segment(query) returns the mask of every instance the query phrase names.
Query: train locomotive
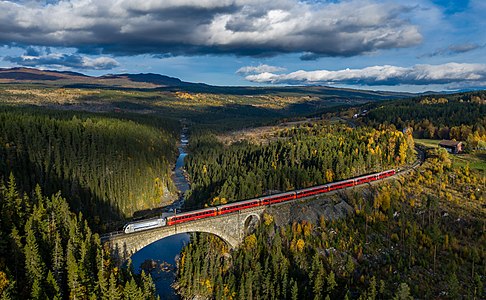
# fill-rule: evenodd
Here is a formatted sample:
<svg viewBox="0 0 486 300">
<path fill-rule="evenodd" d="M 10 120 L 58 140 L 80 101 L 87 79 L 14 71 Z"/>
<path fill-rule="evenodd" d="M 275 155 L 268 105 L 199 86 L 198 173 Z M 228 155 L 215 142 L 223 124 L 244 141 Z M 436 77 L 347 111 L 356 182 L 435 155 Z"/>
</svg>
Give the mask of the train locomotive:
<svg viewBox="0 0 486 300">
<path fill-rule="evenodd" d="M 307 197 L 314 196 L 345 188 L 364 184 L 389 177 L 396 174 L 394 169 L 350 179 L 331 183 L 288 192 L 265 196 L 247 200 L 235 202 L 228 204 L 186 212 L 172 216 L 155 218 L 134 222 L 127 223 L 122 230 L 126 233 L 131 233 L 160 227 L 167 226 L 171 226 L 182 223 L 199 219 L 207 218 L 225 214 L 237 212 L 246 209 L 261 206 L 266 206 L 270 205 Z"/>
</svg>

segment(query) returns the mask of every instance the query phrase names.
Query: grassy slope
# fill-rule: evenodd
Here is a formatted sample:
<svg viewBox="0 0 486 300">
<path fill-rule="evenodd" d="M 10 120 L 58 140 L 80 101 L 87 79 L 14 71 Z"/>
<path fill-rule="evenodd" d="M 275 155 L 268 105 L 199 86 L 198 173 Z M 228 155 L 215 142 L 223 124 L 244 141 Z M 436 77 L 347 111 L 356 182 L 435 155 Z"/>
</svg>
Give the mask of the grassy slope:
<svg viewBox="0 0 486 300">
<path fill-rule="evenodd" d="M 26 68 L 15 68 L 11 69 L 0 69 L 0 104 L 17 105 L 33 105 L 65 110 L 82 110 L 98 112 L 130 112 L 162 115 L 167 118 L 180 119 L 184 118 L 199 125 L 204 124 L 220 130 L 261 125 L 282 118 L 292 118 L 313 114 L 318 115 L 332 107 L 358 104 L 389 99 L 394 99 L 413 96 L 411 94 L 335 88 L 323 86 L 253 87 L 216 86 L 185 82 L 178 79 L 156 74 L 121 74 L 98 77 L 92 77 L 77 73 L 48 71 Z"/>
<path fill-rule="evenodd" d="M 453 163 L 453 165 L 459 167 L 463 167 L 469 164 L 470 169 L 475 169 L 481 172 L 486 172 L 486 152 L 482 152 L 468 153 L 455 155 L 449 154 L 449 158 Z M 420 144 L 426 147 L 431 148 L 437 148 L 441 140 L 429 139 L 415 139 L 416 144 Z"/>
<path fill-rule="evenodd" d="M 95 112 L 110 112 L 152 114 L 173 119 L 186 119 L 200 126 L 204 124 L 218 130 L 246 127 L 265 124 L 271 124 L 282 118 L 294 118 L 314 114 L 319 115 L 323 112 L 333 107 L 353 105 L 377 99 L 384 99 L 385 96 L 371 93 L 334 91 L 322 90 L 306 93 L 306 89 L 298 89 L 290 91 L 276 89 L 275 94 L 269 94 L 269 90 L 261 89 L 252 92 L 248 87 L 247 92 L 255 93 L 238 95 L 229 90 L 226 94 L 203 93 L 145 89 L 128 90 L 124 89 L 78 88 L 64 88 L 52 86 L 37 86 L 30 84 L 5 84 L 0 86 L 0 104 L 19 106 L 38 106 L 63 110 L 79 110 Z"/>
</svg>

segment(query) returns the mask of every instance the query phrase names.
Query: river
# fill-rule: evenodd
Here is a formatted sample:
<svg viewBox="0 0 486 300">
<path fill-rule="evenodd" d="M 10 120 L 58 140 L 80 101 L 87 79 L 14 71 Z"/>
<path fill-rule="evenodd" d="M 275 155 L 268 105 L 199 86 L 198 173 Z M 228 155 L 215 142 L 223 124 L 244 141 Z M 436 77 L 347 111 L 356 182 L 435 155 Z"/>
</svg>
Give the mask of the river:
<svg viewBox="0 0 486 300">
<path fill-rule="evenodd" d="M 132 264 L 134 269 L 137 273 L 141 272 L 141 266 L 145 261 L 150 261 L 152 269 L 151 273 L 155 283 L 157 293 L 161 299 L 181 299 L 176 293 L 172 286 L 176 278 L 176 267 L 175 263 L 184 245 L 188 243 L 190 238 L 189 234 L 179 234 L 174 236 L 168 237 L 149 245 L 137 252 L 132 257 Z M 168 213 L 172 213 L 182 207 L 184 203 L 184 194 L 189 188 L 189 184 L 183 172 L 184 159 L 187 154 L 186 149 L 188 143 L 187 130 L 185 127 L 181 132 L 180 143 L 178 148 L 179 152 L 175 167 L 175 171 L 173 176 L 173 180 L 179 191 L 179 199 L 165 209 Z M 163 264 L 163 268 L 159 267 Z"/>
</svg>

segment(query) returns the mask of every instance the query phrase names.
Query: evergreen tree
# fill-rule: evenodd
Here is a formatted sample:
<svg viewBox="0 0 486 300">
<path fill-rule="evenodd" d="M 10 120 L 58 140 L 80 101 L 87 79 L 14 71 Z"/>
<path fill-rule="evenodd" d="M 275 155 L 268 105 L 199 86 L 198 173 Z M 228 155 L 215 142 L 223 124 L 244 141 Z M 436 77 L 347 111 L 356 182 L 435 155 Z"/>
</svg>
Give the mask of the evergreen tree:
<svg viewBox="0 0 486 300">
<path fill-rule="evenodd" d="M 118 300 L 122 299 L 122 298 L 116 279 L 114 274 L 112 272 L 110 275 L 109 282 L 108 297 L 106 297 L 110 300 Z"/>
<path fill-rule="evenodd" d="M 58 300 L 62 299 L 60 287 L 56 281 L 51 271 L 49 271 L 47 276 L 46 283 L 47 288 L 46 288 L 48 296 L 49 299 L 53 299 Z"/>
<path fill-rule="evenodd" d="M 291 282 L 292 287 L 291 292 L 291 299 L 294 300 L 300 299 L 299 298 L 299 294 L 298 285 L 296 281 L 292 279 Z M 292 283 L 293 280 L 293 285 Z"/>
<path fill-rule="evenodd" d="M 137 282 L 138 276 L 133 275 L 130 270 L 121 270 L 124 275 L 116 285 L 111 285 L 111 290 L 106 278 L 112 277 L 121 271 L 115 269 L 110 260 L 109 256 L 102 247 L 99 236 L 92 233 L 86 221 L 81 214 L 77 216 L 71 212 L 65 200 L 58 194 L 51 197 L 44 196 L 40 188 L 36 188 L 32 200 L 16 190 L 10 190 L 10 199 L 14 203 L 34 202 L 33 210 L 26 210 L 24 219 L 18 219 L 19 224 L 22 231 L 17 230 L 16 225 L 10 224 L 9 228 L 1 227 L 3 236 L 7 237 L 8 246 L 0 257 L 0 299 L 18 299 L 22 298 L 41 299 L 106 299 L 118 293 L 122 298 L 123 286 L 127 285 L 127 292 L 136 300 L 141 293 L 145 299 L 154 299 L 155 289 L 149 276 Z M 8 189 L 0 180 L 0 199 L 1 215 L 7 212 L 2 208 Z M 10 178 L 10 183 L 13 187 L 15 180 Z M 4 272 L 4 267 L 10 271 Z M 4 224 L 1 218 L 0 224 Z"/>
<path fill-rule="evenodd" d="M 448 280 L 449 293 L 449 297 L 452 299 L 458 299 L 460 295 L 459 292 L 460 287 L 459 286 L 459 282 L 458 280 L 455 272 L 453 272 L 450 276 Z"/>
<path fill-rule="evenodd" d="M 409 286 L 405 283 L 401 283 L 399 287 L 396 292 L 395 296 L 392 298 L 395 300 L 406 300 L 413 299 L 410 295 L 410 290 Z"/>
<path fill-rule="evenodd" d="M 129 300 L 134 300 L 143 299 L 143 294 L 137 285 L 133 277 L 131 280 L 126 282 L 125 285 L 123 292 L 124 299 Z"/>
<path fill-rule="evenodd" d="M 24 249 L 25 257 L 25 264 L 27 273 L 26 278 L 28 278 L 32 285 L 32 297 L 38 299 L 42 296 L 43 283 L 45 278 L 45 271 L 46 267 L 44 263 L 40 254 L 38 245 L 36 239 L 34 235 L 34 229 L 32 228 L 30 220 L 26 223 L 26 228 L 25 230 L 27 235 L 26 240 L 25 251 Z"/>
</svg>

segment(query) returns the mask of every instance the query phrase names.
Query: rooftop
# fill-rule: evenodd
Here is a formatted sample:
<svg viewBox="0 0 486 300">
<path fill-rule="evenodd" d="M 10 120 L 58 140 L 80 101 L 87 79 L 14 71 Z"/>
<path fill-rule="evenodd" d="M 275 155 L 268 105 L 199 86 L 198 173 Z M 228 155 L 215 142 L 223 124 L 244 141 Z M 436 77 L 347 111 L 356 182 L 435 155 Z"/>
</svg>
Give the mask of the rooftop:
<svg viewBox="0 0 486 300">
<path fill-rule="evenodd" d="M 461 141 L 446 140 L 442 140 L 439 144 L 440 146 L 455 147 L 462 143 Z"/>
</svg>

